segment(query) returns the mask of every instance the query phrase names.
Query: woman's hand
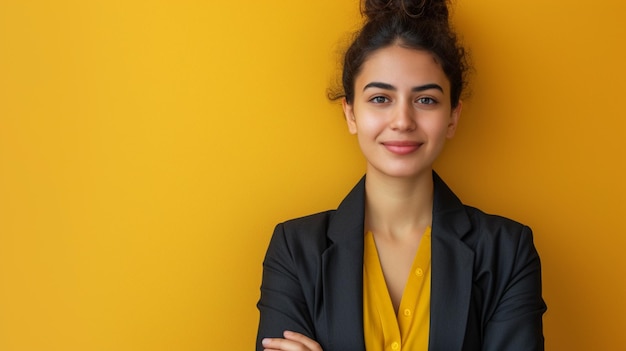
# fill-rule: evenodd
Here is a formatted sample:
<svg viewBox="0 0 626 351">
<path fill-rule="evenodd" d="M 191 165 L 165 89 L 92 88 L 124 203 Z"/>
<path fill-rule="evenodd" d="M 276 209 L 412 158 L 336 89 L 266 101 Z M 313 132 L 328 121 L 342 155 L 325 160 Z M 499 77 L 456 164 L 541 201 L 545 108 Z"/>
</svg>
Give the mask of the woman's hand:
<svg viewBox="0 0 626 351">
<path fill-rule="evenodd" d="M 283 332 L 284 338 L 266 338 L 261 341 L 266 351 L 323 351 L 320 345 L 316 341 L 296 332 L 288 331 Z"/>
</svg>

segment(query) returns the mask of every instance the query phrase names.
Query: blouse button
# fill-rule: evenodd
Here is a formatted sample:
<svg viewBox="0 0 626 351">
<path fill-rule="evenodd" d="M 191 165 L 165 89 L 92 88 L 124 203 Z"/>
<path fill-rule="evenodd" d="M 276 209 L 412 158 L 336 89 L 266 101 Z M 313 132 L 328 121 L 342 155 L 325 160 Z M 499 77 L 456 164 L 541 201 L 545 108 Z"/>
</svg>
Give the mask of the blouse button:
<svg viewBox="0 0 626 351">
<path fill-rule="evenodd" d="M 423 270 L 421 268 L 417 268 L 415 272 L 416 275 L 421 277 L 422 275 L 423 277 Z"/>
<path fill-rule="evenodd" d="M 403 311 L 404 315 L 404 316 L 409 317 L 411 316 L 411 311 L 410 309 L 406 309 Z"/>
<path fill-rule="evenodd" d="M 399 350 L 400 346 L 398 342 L 393 342 L 391 346 L 393 350 Z"/>
</svg>

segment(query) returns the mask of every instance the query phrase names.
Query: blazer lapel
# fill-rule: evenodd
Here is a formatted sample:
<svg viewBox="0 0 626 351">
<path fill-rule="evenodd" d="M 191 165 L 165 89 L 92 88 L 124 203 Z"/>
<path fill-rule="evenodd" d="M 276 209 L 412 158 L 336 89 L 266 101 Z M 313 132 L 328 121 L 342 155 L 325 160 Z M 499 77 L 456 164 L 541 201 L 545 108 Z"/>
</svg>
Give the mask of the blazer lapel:
<svg viewBox="0 0 626 351">
<path fill-rule="evenodd" d="M 329 344 L 329 350 L 364 350 L 363 315 L 362 311 L 363 301 L 362 296 L 363 238 L 365 187 L 365 180 L 364 176 L 338 207 L 329 225 L 328 238 L 332 242 L 322 256 L 322 272 L 323 276 L 321 281 L 325 282 L 323 289 L 323 298 Z"/>
<path fill-rule="evenodd" d="M 473 266 L 474 256 L 473 252 L 461 239 L 470 229 L 470 222 L 460 201 L 435 172 L 433 173 L 434 183 L 434 193 L 432 241 L 431 319 L 429 350 L 461 350 L 464 340 L 471 296 Z"/>
</svg>

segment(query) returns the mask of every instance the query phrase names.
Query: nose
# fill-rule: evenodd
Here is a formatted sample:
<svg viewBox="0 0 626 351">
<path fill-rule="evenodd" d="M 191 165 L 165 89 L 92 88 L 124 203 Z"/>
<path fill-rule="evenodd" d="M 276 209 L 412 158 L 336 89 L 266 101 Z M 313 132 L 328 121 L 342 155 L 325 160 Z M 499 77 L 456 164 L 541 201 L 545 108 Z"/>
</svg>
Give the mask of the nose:
<svg viewBox="0 0 626 351">
<path fill-rule="evenodd" d="M 390 126 L 393 130 L 400 131 L 411 131 L 415 130 L 416 126 L 416 112 L 412 105 L 408 103 L 400 103 L 395 106 Z"/>
</svg>

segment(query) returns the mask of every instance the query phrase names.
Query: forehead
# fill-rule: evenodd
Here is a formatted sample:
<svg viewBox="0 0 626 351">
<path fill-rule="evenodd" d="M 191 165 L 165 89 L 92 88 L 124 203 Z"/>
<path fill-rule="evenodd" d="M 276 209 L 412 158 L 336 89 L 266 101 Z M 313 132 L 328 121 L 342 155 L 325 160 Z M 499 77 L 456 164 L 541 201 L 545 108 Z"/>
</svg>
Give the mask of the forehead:
<svg viewBox="0 0 626 351">
<path fill-rule="evenodd" d="M 373 81 L 388 83 L 400 88 L 432 83 L 436 83 L 443 87 L 446 94 L 449 94 L 449 81 L 442 68 L 433 54 L 427 51 L 408 48 L 397 45 L 392 45 L 375 51 L 366 59 L 356 79 L 355 83 L 357 90 L 361 87 Z"/>
</svg>

